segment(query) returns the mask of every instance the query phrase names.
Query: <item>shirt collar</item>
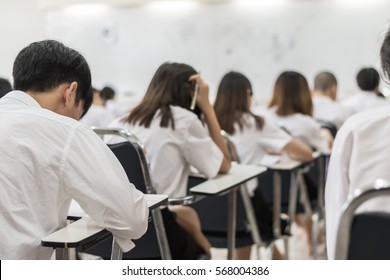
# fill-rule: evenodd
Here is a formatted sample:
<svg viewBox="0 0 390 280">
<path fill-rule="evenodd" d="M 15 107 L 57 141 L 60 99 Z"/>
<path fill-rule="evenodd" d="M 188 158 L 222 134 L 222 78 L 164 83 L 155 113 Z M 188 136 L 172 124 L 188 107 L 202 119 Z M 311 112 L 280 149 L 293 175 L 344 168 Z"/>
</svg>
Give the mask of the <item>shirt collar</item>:
<svg viewBox="0 0 390 280">
<path fill-rule="evenodd" d="M 10 92 L 1 98 L 1 100 L 13 99 L 30 106 L 41 108 L 40 104 L 32 97 L 28 94 L 22 91 L 16 90 Z"/>
<path fill-rule="evenodd" d="M 317 96 L 313 96 L 313 99 L 323 100 L 327 100 L 333 102 L 335 101 L 330 97 L 326 95 L 315 95 Z"/>
</svg>

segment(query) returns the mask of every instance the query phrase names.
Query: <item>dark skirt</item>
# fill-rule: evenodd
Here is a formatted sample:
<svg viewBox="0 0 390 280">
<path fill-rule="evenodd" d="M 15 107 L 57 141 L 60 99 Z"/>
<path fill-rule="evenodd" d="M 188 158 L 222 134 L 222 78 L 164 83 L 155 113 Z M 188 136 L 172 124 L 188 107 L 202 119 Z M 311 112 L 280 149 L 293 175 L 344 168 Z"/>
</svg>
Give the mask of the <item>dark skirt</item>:
<svg viewBox="0 0 390 280">
<path fill-rule="evenodd" d="M 197 259 L 207 253 L 195 242 L 195 241 L 176 221 L 176 214 L 172 212 L 166 208 L 161 210 L 165 228 L 170 249 L 171 253 L 172 259 L 177 260 L 192 260 Z"/>
</svg>

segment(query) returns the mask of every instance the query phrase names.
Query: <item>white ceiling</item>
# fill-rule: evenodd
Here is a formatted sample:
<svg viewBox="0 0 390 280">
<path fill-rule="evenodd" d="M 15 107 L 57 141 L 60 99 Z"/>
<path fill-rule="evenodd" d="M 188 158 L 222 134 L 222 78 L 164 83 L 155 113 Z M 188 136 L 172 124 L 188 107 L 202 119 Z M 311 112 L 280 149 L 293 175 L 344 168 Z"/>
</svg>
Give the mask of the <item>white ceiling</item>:
<svg viewBox="0 0 390 280">
<path fill-rule="evenodd" d="M 151 2 L 160 1 L 168 1 L 166 0 L 36 0 L 40 8 L 45 10 L 65 7 L 70 5 L 81 4 L 105 4 L 110 5 L 116 7 L 128 7 L 146 4 Z M 232 0 L 194 0 L 196 1 L 206 3 L 217 3 L 228 2 Z M 170 1 L 195 1 L 193 0 L 167 0 Z"/>
</svg>

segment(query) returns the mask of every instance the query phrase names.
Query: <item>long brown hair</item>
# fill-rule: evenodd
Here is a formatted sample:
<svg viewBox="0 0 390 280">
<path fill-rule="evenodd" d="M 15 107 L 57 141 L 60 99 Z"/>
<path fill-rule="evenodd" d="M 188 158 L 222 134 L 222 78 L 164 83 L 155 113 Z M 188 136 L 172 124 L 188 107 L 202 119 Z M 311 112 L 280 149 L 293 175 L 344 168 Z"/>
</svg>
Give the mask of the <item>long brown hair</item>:
<svg viewBox="0 0 390 280">
<path fill-rule="evenodd" d="M 312 116 L 313 110 L 313 106 L 311 98 L 310 91 L 306 78 L 301 74 L 297 72 L 291 71 L 286 71 L 281 73 L 277 79 L 274 87 L 272 99 L 269 103 L 268 107 L 276 107 L 276 114 L 280 116 L 286 116 L 291 115 L 295 113 L 300 113 L 306 115 Z"/>
<path fill-rule="evenodd" d="M 264 119 L 251 113 L 248 100 L 248 90 L 252 96 L 252 87 L 250 82 L 243 74 L 233 71 L 226 74 L 222 79 L 219 85 L 216 99 L 214 105 L 215 112 L 222 129 L 231 134 L 235 133 L 234 124 L 237 123 L 241 131 L 242 131 L 244 125 L 243 114 L 247 113 L 253 116 L 255 120 L 258 129 L 262 129 L 264 123 Z"/>
<path fill-rule="evenodd" d="M 189 110 L 191 104 L 191 100 L 194 93 L 194 82 L 189 81 L 189 77 L 197 73 L 191 66 L 179 63 L 163 63 L 157 70 L 149 85 L 145 95 L 139 105 L 134 108 L 124 120 L 131 124 L 138 124 L 147 128 L 149 127 L 157 111 L 160 109 L 161 120 L 159 125 L 162 127 L 168 127 L 170 124 L 173 130 L 175 128 L 174 120 L 170 109 L 170 105 L 179 106 Z M 200 110 L 197 106 L 194 111 L 200 117 Z"/>
</svg>

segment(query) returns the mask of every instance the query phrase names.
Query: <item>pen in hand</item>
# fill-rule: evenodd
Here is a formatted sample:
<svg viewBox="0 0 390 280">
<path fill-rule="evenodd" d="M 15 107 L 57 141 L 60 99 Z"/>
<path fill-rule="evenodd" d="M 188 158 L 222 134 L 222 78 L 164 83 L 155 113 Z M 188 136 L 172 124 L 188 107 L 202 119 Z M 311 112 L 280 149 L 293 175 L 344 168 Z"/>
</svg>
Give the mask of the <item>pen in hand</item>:
<svg viewBox="0 0 390 280">
<path fill-rule="evenodd" d="M 191 106 L 190 104 L 190 109 L 193 110 L 195 109 L 196 101 L 198 95 L 199 89 L 198 83 L 195 83 L 194 95 L 192 99 Z"/>
</svg>

